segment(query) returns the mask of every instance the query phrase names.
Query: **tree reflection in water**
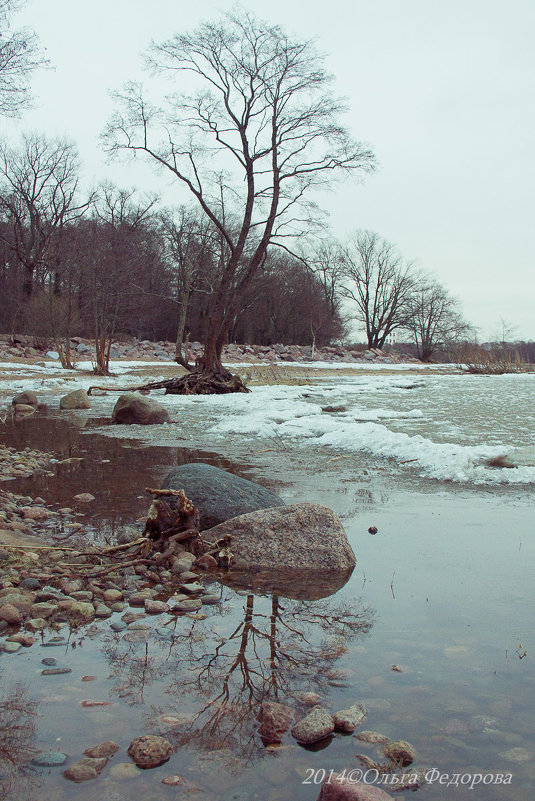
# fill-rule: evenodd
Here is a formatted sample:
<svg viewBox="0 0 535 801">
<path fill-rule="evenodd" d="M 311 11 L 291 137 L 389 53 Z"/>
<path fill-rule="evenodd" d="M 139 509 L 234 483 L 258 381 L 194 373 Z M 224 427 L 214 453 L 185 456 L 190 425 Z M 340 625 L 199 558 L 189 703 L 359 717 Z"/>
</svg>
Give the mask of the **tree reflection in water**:
<svg viewBox="0 0 535 801">
<path fill-rule="evenodd" d="M 264 747 L 256 732 L 255 719 L 262 701 L 270 700 L 297 705 L 303 692 L 312 691 L 326 695 L 331 680 L 340 677 L 334 667 L 352 640 L 368 633 L 373 624 L 373 612 L 356 601 L 342 602 L 324 598 L 316 601 L 294 600 L 273 595 L 268 597 L 251 594 L 246 595 L 241 617 L 227 635 L 224 631 L 224 612 L 187 626 L 185 618 L 173 619 L 173 640 L 164 646 L 152 640 L 145 647 L 145 655 L 137 658 L 124 641 L 107 642 L 106 654 L 121 682 L 114 691 L 134 701 L 142 701 L 147 684 L 173 677 L 165 687 L 166 707 L 153 705 L 146 722 L 149 730 L 164 733 L 178 745 L 192 745 L 199 749 L 218 749 L 248 761 L 264 753 Z"/>
<path fill-rule="evenodd" d="M 16 799 L 20 801 L 34 797 L 33 790 L 39 786 L 39 778 L 23 768 L 32 757 L 37 750 L 32 746 L 35 738 L 35 718 L 37 714 L 38 702 L 28 696 L 27 691 L 22 685 L 18 684 L 8 689 L 2 688 L 0 703 L 0 799 Z"/>
</svg>

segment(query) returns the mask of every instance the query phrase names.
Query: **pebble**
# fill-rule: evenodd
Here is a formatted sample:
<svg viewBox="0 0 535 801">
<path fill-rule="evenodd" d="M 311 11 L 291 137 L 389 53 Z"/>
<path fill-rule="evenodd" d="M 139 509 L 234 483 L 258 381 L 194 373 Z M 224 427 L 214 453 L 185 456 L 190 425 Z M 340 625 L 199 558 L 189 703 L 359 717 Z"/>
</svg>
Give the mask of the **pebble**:
<svg viewBox="0 0 535 801">
<path fill-rule="evenodd" d="M 119 621 L 114 621 L 110 626 L 111 629 L 116 632 L 120 632 L 126 629 L 127 627 L 127 623 L 121 620 Z"/>
<path fill-rule="evenodd" d="M 180 590 L 188 594 L 188 595 L 200 593 L 204 590 L 203 586 L 197 583 L 186 583 L 184 584 L 180 584 L 179 587 Z"/>
<path fill-rule="evenodd" d="M 156 767 L 167 761 L 173 752 L 173 748 L 170 742 L 162 737 L 150 735 L 135 738 L 131 743 L 128 749 L 128 754 L 138 766 L 146 769 Z"/>
<path fill-rule="evenodd" d="M 41 660 L 42 664 L 48 667 L 53 666 L 57 664 L 57 660 L 55 658 L 51 657 L 46 657 Z"/>
<path fill-rule="evenodd" d="M 124 641 L 134 643 L 139 643 L 147 641 L 149 639 L 151 631 L 150 630 L 140 630 L 128 631 L 122 638 Z"/>
<path fill-rule="evenodd" d="M 188 612 L 197 611 L 201 609 L 202 605 L 202 601 L 199 599 L 189 599 L 180 602 L 174 605 L 171 610 L 173 612 Z"/>
<path fill-rule="evenodd" d="M 113 756 L 119 750 L 119 746 L 113 741 L 109 740 L 87 749 L 83 752 L 86 756 L 94 758 L 107 758 Z"/>
<path fill-rule="evenodd" d="M 57 675 L 71 673 L 73 669 L 64 667 L 51 667 L 53 668 L 48 668 L 41 671 L 41 675 L 47 676 L 52 675 Z"/>
<path fill-rule="evenodd" d="M 169 611 L 169 605 L 162 601 L 154 600 L 150 599 L 146 599 L 144 604 L 145 610 L 148 614 L 161 614 Z"/>
<path fill-rule="evenodd" d="M 80 503 L 89 503 L 95 500 L 95 496 L 90 493 L 79 493 L 73 497 L 73 501 L 74 500 Z"/>
</svg>

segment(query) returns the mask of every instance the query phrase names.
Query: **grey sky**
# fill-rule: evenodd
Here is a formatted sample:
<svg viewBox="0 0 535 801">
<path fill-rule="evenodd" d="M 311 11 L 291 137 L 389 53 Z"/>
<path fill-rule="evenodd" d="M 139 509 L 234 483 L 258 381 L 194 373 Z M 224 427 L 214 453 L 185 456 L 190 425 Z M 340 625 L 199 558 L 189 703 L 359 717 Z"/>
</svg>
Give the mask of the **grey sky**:
<svg viewBox="0 0 535 801">
<path fill-rule="evenodd" d="M 347 97 L 351 108 L 346 122 L 357 137 L 372 144 L 380 169 L 363 184 L 346 181 L 322 199 L 335 234 L 340 237 L 355 228 L 370 228 L 398 245 L 405 257 L 438 277 L 462 302 L 466 317 L 479 327 L 482 340 L 498 333 L 501 317 L 514 326 L 516 337 L 535 337 L 535 264 L 534 223 L 535 59 L 532 38 L 535 27 L 535 2 L 528 0 L 336 0 L 298 4 L 275 0 L 267 4 L 251 0 L 243 5 L 300 37 L 315 38 L 336 78 L 336 91 Z M 113 106 L 107 92 L 128 80 L 143 78 L 139 54 L 152 39 L 160 40 L 179 30 L 188 30 L 234 4 L 209 0 L 194 4 L 169 0 L 31 0 L 16 21 L 34 26 L 56 70 L 43 72 L 32 81 L 39 104 L 18 124 L 8 123 L 13 139 L 21 129 L 68 135 L 75 140 L 83 157 L 88 182 L 108 177 L 127 187 L 159 189 L 162 181 L 140 163 L 107 167 L 97 139 Z M 174 200 L 174 193 L 166 192 L 166 201 Z M 186 200 L 177 190 L 176 203 Z"/>
</svg>

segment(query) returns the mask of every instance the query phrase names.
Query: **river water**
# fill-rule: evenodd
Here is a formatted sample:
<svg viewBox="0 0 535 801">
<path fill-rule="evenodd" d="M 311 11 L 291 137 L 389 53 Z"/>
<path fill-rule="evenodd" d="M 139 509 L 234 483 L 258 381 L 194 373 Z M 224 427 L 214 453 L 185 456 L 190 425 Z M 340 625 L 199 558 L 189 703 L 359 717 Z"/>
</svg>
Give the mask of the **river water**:
<svg viewBox="0 0 535 801">
<path fill-rule="evenodd" d="M 51 652 L 36 646 L 1 658 L 5 716 L 18 709 L 21 743 L 42 750 L 65 750 L 75 761 L 87 747 L 112 738 L 122 747 L 114 762 L 128 761 L 125 750 L 134 735 L 165 732 L 177 748 L 167 765 L 126 778 L 105 771 L 97 781 L 78 786 L 65 782 L 60 769 L 10 770 L 10 798 L 109 801 L 181 798 L 178 788 L 161 785 L 162 777 L 179 773 L 200 786 L 193 798 L 223 800 L 316 801 L 322 771 L 358 769 L 357 752 L 384 762 L 377 748 L 340 734 L 315 749 L 303 749 L 289 735 L 279 749 L 266 750 L 257 735 L 255 716 L 262 699 L 280 700 L 302 714 L 301 693 L 314 690 L 332 711 L 360 701 L 369 711 L 362 727 L 411 742 L 417 752 L 416 763 L 442 774 L 512 774 L 510 785 L 448 786 L 437 781 L 418 790 L 420 797 L 524 801 L 534 797 L 535 778 L 533 601 L 535 582 L 533 505 L 535 436 L 534 376 L 477 377 L 431 373 L 303 376 L 289 383 L 255 388 L 249 395 L 205 398 L 161 397 L 173 416 L 171 424 L 148 428 L 107 425 L 115 395 L 94 398 L 91 414 L 43 412 L 4 430 L 9 443 L 36 447 L 85 460 L 57 470 L 57 475 L 10 483 L 8 488 L 51 499 L 64 507 L 76 492 L 90 491 L 98 498 L 88 516 L 97 538 L 111 538 L 121 525 L 131 524 L 147 510 L 143 488 L 161 480 L 170 465 L 204 460 L 276 489 L 287 503 L 306 501 L 328 504 L 340 515 L 358 560 L 346 586 L 317 601 L 307 585 L 274 596 L 264 589 L 221 586 L 222 605 L 210 607 L 206 620 L 176 619 L 165 639 L 155 635 L 145 644 L 128 643 L 109 630 L 109 619 L 86 631 L 66 632 L 67 645 L 52 650 L 73 670 L 69 676 L 41 677 L 41 659 Z M 80 703 L 86 698 L 110 701 L 110 706 L 83 708 Z M 87 674 L 97 677 L 90 684 L 80 681 Z"/>
</svg>

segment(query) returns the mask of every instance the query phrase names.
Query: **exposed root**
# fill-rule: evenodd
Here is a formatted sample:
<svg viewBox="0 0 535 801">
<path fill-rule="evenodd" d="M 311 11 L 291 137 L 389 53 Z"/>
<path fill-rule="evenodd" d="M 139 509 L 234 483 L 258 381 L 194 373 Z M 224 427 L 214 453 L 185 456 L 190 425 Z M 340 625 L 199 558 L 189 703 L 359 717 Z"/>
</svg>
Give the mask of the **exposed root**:
<svg viewBox="0 0 535 801">
<path fill-rule="evenodd" d="M 165 389 L 165 394 L 181 394 L 185 395 L 204 394 L 226 394 L 238 392 L 250 392 L 238 375 L 233 375 L 227 371 L 221 372 L 210 370 L 195 370 L 182 376 L 132 387 L 113 387 L 91 386 L 86 394 L 91 395 L 93 390 L 101 390 L 115 392 L 148 392 L 152 390 Z"/>
</svg>

